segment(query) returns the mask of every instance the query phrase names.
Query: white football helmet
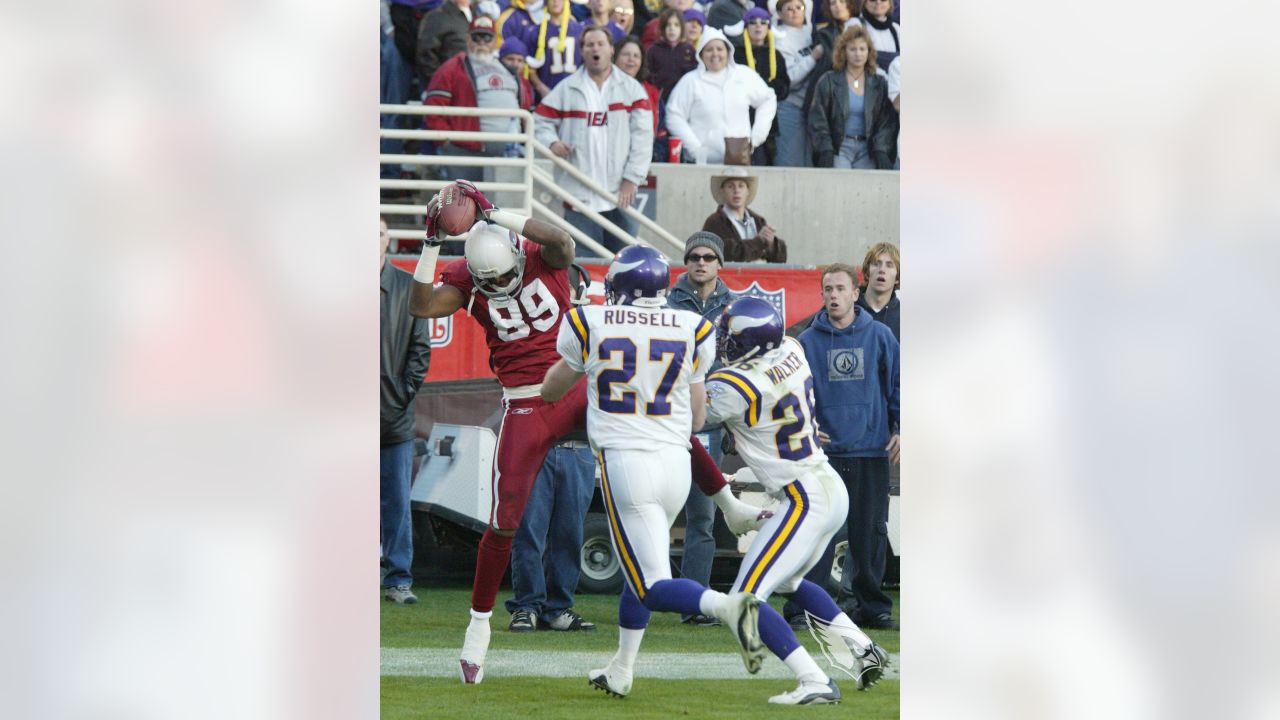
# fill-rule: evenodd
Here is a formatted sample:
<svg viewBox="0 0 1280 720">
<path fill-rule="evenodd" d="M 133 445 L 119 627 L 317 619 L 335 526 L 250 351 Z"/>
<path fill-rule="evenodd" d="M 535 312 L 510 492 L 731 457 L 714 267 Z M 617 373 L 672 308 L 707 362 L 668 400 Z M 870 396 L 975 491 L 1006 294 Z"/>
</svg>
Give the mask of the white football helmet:
<svg viewBox="0 0 1280 720">
<path fill-rule="evenodd" d="M 478 290 L 487 296 L 496 298 L 510 296 L 521 287 L 525 262 L 525 256 L 518 234 L 482 220 L 474 224 L 468 232 L 465 242 L 464 255 L 468 269 Z"/>
</svg>

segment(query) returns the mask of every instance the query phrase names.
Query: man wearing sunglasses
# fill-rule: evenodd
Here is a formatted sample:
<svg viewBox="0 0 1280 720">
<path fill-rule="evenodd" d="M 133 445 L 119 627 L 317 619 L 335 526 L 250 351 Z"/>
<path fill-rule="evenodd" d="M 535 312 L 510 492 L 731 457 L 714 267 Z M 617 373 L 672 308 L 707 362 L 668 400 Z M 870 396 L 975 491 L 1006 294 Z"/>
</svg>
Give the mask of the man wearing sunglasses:
<svg viewBox="0 0 1280 720">
<path fill-rule="evenodd" d="M 723 265 L 724 253 L 722 240 L 713 233 L 699 231 L 688 237 L 684 259 L 687 271 L 679 276 L 667 293 L 668 307 L 686 310 L 699 314 L 714 325 L 735 297 L 718 275 Z M 696 489 L 689 493 L 685 507 L 687 521 L 680 576 L 707 585 L 710 579 L 715 549 L 713 531 L 716 507 L 709 497 Z M 718 465 L 724 459 L 721 447 L 723 430 L 718 426 L 703 428 L 697 435 Z M 708 616 L 694 615 L 683 618 L 684 623 L 699 625 L 719 624 L 717 620 Z M 718 362 L 708 369 L 708 374 L 718 368 Z"/>
</svg>

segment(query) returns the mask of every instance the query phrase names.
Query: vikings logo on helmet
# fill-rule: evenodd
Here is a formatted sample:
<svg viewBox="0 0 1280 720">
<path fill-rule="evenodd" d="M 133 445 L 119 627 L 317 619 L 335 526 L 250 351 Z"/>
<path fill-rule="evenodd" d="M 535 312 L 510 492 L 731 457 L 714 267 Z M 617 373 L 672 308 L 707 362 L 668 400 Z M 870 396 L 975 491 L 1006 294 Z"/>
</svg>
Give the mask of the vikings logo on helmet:
<svg viewBox="0 0 1280 720">
<path fill-rule="evenodd" d="M 665 295 L 670 281 L 669 264 L 663 255 L 654 248 L 640 245 L 632 245 L 618 252 L 606 273 L 604 285 L 608 304 L 661 307 L 666 305 Z"/>
<path fill-rule="evenodd" d="M 782 319 L 769 302 L 755 297 L 744 297 L 733 302 L 720 317 L 717 330 L 717 351 L 723 363 L 730 364 L 739 363 L 765 353 L 780 346 L 783 338 L 784 330 Z"/>
</svg>

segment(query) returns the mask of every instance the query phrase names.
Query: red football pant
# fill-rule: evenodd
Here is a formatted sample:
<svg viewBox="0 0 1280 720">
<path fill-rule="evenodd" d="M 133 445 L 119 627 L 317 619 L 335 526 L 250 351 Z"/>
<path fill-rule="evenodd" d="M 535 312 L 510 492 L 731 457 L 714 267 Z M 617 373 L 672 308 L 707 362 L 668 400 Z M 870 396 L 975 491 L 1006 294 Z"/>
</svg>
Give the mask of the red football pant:
<svg viewBox="0 0 1280 720">
<path fill-rule="evenodd" d="M 514 532 L 518 529 L 532 486 L 550 448 L 559 438 L 575 430 L 585 430 L 586 406 L 586 383 L 580 381 L 558 402 L 548 403 L 538 397 L 503 401 L 504 415 L 499 429 L 491 483 L 492 498 L 490 520 L 480 544 L 473 587 L 472 608 L 479 612 L 492 611 L 502 578 L 510 561 L 511 538 L 494 532 L 494 528 Z"/>
</svg>

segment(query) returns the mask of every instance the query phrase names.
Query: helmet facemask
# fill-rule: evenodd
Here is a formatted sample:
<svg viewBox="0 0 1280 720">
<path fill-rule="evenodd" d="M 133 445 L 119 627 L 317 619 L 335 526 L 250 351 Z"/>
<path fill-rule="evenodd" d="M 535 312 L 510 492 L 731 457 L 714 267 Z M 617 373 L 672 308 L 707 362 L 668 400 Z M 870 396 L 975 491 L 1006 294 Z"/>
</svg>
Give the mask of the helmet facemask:
<svg viewBox="0 0 1280 720">
<path fill-rule="evenodd" d="M 468 232 L 464 253 L 467 266 L 477 290 L 491 298 L 505 298 L 511 296 L 521 288 L 526 257 L 516 234 L 480 220 Z"/>
</svg>

